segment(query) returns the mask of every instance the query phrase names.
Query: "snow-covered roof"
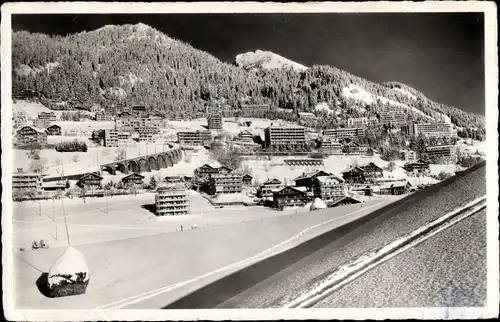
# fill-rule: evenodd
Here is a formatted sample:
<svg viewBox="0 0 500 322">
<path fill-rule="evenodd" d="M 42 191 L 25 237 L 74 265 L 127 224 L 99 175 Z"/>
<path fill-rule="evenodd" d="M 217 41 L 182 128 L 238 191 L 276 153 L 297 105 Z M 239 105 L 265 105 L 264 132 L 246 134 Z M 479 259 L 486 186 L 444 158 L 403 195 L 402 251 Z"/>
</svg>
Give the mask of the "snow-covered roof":
<svg viewBox="0 0 500 322">
<path fill-rule="evenodd" d="M 333 175 L 329 176 L 321 176 L 317 177 L 317 180 L 323 183 L 340 183 L 344 182 L 344 179 L 341 178 Z"/>
</svg>

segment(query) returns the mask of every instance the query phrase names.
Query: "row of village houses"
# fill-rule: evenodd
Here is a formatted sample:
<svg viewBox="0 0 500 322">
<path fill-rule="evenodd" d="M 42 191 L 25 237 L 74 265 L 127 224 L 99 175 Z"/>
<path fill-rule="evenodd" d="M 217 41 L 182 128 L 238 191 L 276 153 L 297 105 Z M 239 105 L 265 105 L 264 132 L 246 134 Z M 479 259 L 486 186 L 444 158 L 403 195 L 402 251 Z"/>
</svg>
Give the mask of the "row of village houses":
<svg viewBox="0 0 500 322">
<path fill-rule="evenodd" d="M 256 196 L 260 198 L 273 207 L 280 208 L 291 206 L 303 206 L 315 198 L 321 198 L 329 207 L 358 202 L 350 192 L 355 191 L 371 196 L 375 191 L 381 194 L 403 194 L 413 187 L 405 180 L 383 179 L 383 169 L 372 163 L 361 166 L 353 166 L 343 172 L 341 177 L 322 170 L 305 173 L 294 179 L 295 185 L 287 185 L 276 178 L 269 179 L 258 187 Z M 253 185 L 253 179 L 251 175 L 236 173 L 230 168 L 225 166 L 215 167 L 205 164 L 195 169 L 193 177 L 185 176 L 169 176 L 164 178 L 164 185 L 159 185 L 156 197 L 157 215 L 180 215 L 189 213 L 188 193 L 183 182 L 194 183 L 207 187 L 206 192 L 211 195 L 241 193 L 244 187 Z M 13 189 L 23 189 L 41 191 L 65 190 L 65 185 L 61 183 L 51 184 L 44 184 L 42 174 L 25 172 L 19 169 L 13 176 Z M 90 192 L 101 190 L 103 177 L 96 173 L 90 173 L 82 176 L 75 185 Z M 408 173 L 417 174 L 429 174 L 429 163 L 421 160 L 406 163 L 404 168 Z M 138 173 L 132 173 L 120 178 L 124 188 L 133 186 L 141 188 L 145 177 Z"/>
</svg>

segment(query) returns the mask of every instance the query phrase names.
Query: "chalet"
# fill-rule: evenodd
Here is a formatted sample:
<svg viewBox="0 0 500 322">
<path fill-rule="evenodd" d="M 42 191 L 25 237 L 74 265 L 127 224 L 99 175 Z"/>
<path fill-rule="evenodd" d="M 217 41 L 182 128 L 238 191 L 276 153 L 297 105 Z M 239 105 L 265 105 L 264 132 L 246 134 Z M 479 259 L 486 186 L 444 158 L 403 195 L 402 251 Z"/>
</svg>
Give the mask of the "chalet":
<svg viewBox="0 0 500 322">
<path fill-rule="evenodd" d="M 344 180 L 335 176 L 318 176 L 313 182 L 312 190 L 315 198 L 320 198 L 325 202 L 335 200 L 341 198 L 345 196 L 347 192 L 348 186 L 346 185 Z"/>
<path fill-rule="evenodd" d="M 101 187 L 101 182 L 103 178 L 103 177 L 93 173 L 83 175 L 76 184 L 77 186 L 81 188 L 92 189 L 100 189 Z"/>
<path fill-rule="evenodd" d="M 218 173 L 224 173 L 222 174 L 230 173 L 234 170 L 226 166 L 221 166 L 217 168 Z"/>
<path fill-rule="evenodd" d="M 413 174 L 424 174 L 422 175 L 428 174 L 430 170 L 429 163 L 429 162 L 420 159 L 414 162 L 410 162 L 406 163 L 403 167 L 406 172 Z"/>
<path fill-rule="evenodd" d="M 328 207 L 334 207 L 346 205 L 355 204 L 361 203 L 362 202 L 354 198 L 347 196 L 345 196 L 341 198 L 333 201 L 327 202 L 326 203 Z"/>
<path fill-rule="evenodd" d="M 367 151 L 368 149 L 368 147 L 363 145 L 360 145 L 359 143 L 352 141 L 345 143 L 342 148 L 342 151 L 346 153 L 362 153 Z"/>
<path fill-rule="evenodd" d="M 47 135 L 56 135 L 60 136 L 61 134 L 61 127 L 55 124 L 50 126 L 45 130 L 47 131 Z"/>
<path fill-rule="evenodd" d="M 329 176 L 333 175 L 322 170 L 316 170 L 316 171 L 309 173 L 304 173 L 298 177 L 294 179 L 296 187 L 305 187 L 309 190 L 311 189 L 313 185 L 313 181 L 318 177 L 323 176 Z"/>
<path fill-rule="evenodd" d="M 19 145 L 43 144 L 47 144 L 47 132 L 36 127 L 27 125 L 20 128 L 16 133 L 16 140 L 17 140 L 16 144 Z"/>
<path fill-rule="evenodd" d="M 253 177 L 250 175 L 249 174 L 245 174 L 243 177 L 243 184 L 248 186 L 252 184 Z"/>
<path fill-rule="evenodd" d="M 171 184 L 177 184 L 182 182 L 183 180 L 184 179 L 179 176 L 166 176 L 163 181 L 166 183 Z"/>
<path fill-rule="evenodd" d="M 360 167 L 361 168 L 364 170 L 365 176 L 365 177 L 367 180 L 379 178 L 383 177 L 383 169 L 378 166 L 372 162 L 369 163 Z"/>
<path fill-rule="evenodd" d="M 302 207 L 308 202 L 308 198 L 307 193 L 305 187 L 295 187 L 287 186 L 277 191 L 273 192 L 273 204 L 275 208 L 282 209 L 285 207 L 296 206 Z"/>
<path fill-rule="evenodd" d="M 145 177 L 138 173 L 132 173 L 122 178 L 121 181 L 125 186 L 142 186 L 143 184 L 143 180 Z"/>
<path fill-rule="evenodd" d="M 205 164 L 195 169 L 194 173 L 195 181 L 200 182 L 208 182 L 208 179 L 209 181 L 211 175 L 216 174 L 219 172 L 217 168 L 214 168 L 207 164 Z"/>
<path fill-rule="evenodd" d="M 342 171 L 342 176 L 345 181 L 351 184 L 357 184 L 364 183 L 366 182 L 365 171 L 364 169 L 358 166 L 353 166 L 347 170 L 343 172 Z"/>
<path fill-rule="evenodd" d="M 275 178 L 271 179 L 269 179 L 262 184 L 259 188 L 257 192 L 259 197 L 267 198 L 271 198 L 273 196 L 273 192 L 282 188 L 283 187 L 283 183 L 279 180 Z"/>
<path fill-rule="evenodd" d="M 397 182 L 395 183 L 387 183 L 381 184 L 380 189 L 380 194 L 399 195 L 403 194 L 407 192 L 411 189 L 411 184 L 408 182 Z"/>
</svg>

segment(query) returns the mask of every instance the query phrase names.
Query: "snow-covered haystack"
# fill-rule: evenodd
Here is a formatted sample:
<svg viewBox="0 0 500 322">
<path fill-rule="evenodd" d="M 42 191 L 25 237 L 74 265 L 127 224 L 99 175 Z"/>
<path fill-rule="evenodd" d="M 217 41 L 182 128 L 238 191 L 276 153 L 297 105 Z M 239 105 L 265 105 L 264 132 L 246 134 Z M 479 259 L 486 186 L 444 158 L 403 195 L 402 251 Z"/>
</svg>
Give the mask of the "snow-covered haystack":
<svg viewBox="0 0 500 322">
<path fill-rule="evenodd" d="M 50 297 L 61 297 L 81 294 L 85 293 L 89 282 L 90 273 L 85 258 L 81 252 L 70 246 L 58 259 L 51 267 L 48 274 L 48 289 Z"/>
<path fill-rule="evenodd" d="M 319 198 L 315 198 L 313 202 L 310 207 L 310 211 L 312 211 L 322 209 L 326 209 L 327 207 L 327 206 L 323 200 Z"/>
</svg>

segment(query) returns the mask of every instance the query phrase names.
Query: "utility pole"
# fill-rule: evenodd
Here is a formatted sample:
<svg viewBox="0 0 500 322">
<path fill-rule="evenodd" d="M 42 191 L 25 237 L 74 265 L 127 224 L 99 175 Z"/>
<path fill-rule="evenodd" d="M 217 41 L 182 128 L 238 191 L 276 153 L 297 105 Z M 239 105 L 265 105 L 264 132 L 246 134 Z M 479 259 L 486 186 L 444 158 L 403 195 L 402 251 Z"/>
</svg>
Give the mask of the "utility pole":
<svg viewBox="0 0 500 322">
<path fill-rule="evenodd" d="M 61 199 L 63 211 L 65 227 L 66 231 L 68 246 L 71 246 L 69 232 L 68 228 L 66 215 L 63 199 Z"/>
</svg>

